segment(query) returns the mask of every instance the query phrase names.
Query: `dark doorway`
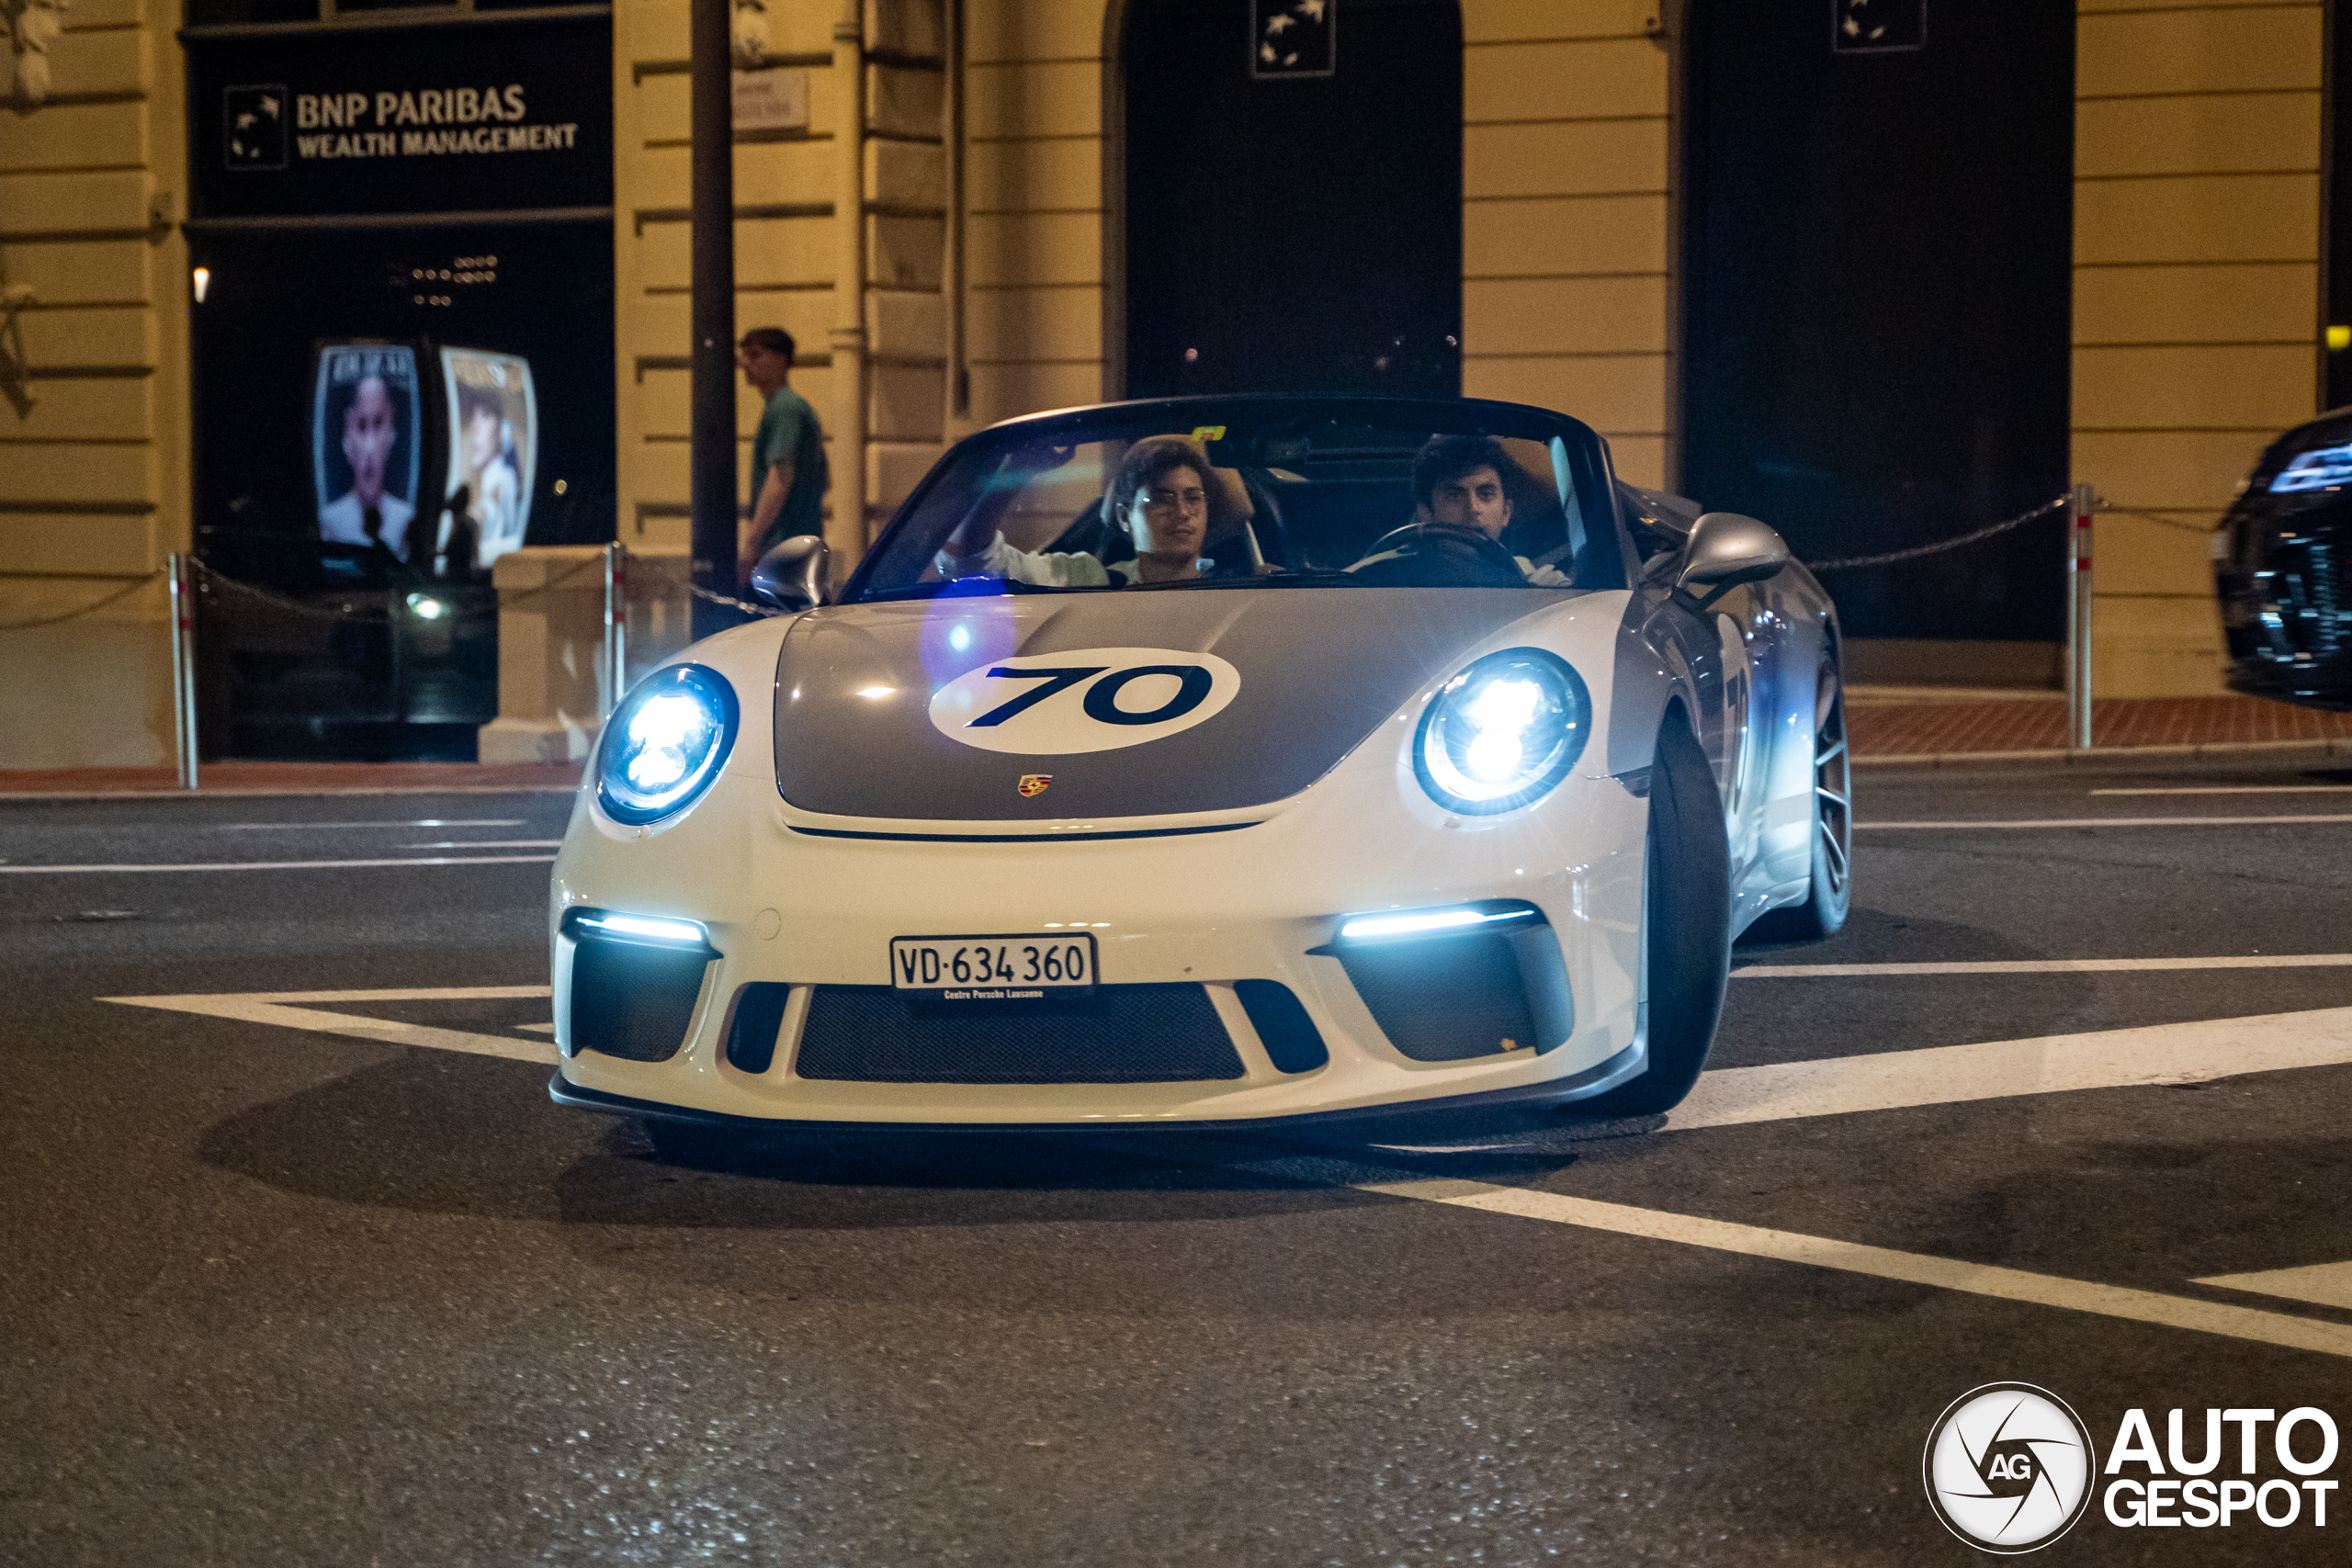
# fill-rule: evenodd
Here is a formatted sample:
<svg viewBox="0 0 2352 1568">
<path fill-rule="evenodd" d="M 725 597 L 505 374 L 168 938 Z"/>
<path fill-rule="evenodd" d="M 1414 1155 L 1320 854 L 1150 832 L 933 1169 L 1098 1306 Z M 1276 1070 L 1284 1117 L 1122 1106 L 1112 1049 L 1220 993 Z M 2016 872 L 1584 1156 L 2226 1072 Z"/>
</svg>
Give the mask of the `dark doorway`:
<svg viewBox="0 0 2352 1568">
<path fill-rule="evenodd" d="M 2322 241 L 2324 260 L 2321 389 L 2322 409 L 2332 410 L 2352 405 L 2352 33 L 2342 0 L 2331 0 L 2325 13 L 2324 109 L 2327 128 L 2323 150 L 2325 221 Z"/>
<path fill-rule="evenodd" d="M 1264 389 L 1451 396 L 1459 392 L 1462 254 L 1462 28 L 1457 0 L 1127 0 L 1119 56 L 1124 82 L 1125 390 L 1131 397 Z"/>
<path fill-rule="evenodd" d="M 1880 554 L 1962 534 L 2059 496 L 2068 480 L 2075 7 L 2029 0 L 1885 6 L 1925 15 L 1918 46 L 1847 51 L 1833 32 L 1849 6 L 1691 0 L 1686 61 L 1682 489 L 1710 507 L 1752 513 L 1781 530 L 1801 558 Z M 2049 641 L 2063 636 L 2062 519 L 2054 516 L 1982 543 L 1898 566 L 1841 571 L 1827 578 L 1849 637 Z"/>
</svg>

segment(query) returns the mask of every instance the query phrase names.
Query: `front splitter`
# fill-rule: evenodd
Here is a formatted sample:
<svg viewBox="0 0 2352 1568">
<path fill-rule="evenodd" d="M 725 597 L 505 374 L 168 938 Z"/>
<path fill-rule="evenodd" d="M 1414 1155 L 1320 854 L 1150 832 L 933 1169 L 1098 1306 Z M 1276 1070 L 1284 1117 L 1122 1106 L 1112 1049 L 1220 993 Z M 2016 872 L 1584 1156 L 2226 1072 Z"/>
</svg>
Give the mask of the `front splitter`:
<svg viewBox="0 0 2352 1568">
<path fill-rule="evenodd" d="M 1645 1064 L 1645 1047 L 1638 1042 L 1582 1072 L 1542 1083 L 1427 1100 L 1266 1117 L 1135 1121 L 1086 1120 L 1007 1122 L 839 1121 L 743 1116 L 639 1100 L 571 1084 L 558 1070 L 548 1085 L 551 1100 L 564 1107 L 750 1134 L 793 1132 L 853 1133 L 980 1133 L 1206 1131 L 1250 1129 L 1280 1130 L 1368 1125 L 1499 1111 L 1539 1111 L 1566 1105 L 1603 1093 L 1634 1077 Z"/>
</svg>

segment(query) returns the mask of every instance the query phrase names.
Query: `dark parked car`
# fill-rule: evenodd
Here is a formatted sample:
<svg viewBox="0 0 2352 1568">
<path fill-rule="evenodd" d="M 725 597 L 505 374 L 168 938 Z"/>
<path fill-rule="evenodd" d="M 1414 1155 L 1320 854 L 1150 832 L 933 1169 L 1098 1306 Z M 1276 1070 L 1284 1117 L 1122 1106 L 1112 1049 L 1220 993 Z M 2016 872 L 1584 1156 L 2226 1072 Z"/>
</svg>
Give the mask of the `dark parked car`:
<svg viewBox="0 0 2352 1568">
<path fill-rule="evenodd" d="M 2286 433 L 2267 450 L 2213 539 L 2217 585 L 2231 666 L 2226 682 L 2234 691 L 2332 710 L 2352 710 L 2352 604 L 2345 560 L 2352 552 L 2352 409 L 2340 410 Z"/>
</svg>

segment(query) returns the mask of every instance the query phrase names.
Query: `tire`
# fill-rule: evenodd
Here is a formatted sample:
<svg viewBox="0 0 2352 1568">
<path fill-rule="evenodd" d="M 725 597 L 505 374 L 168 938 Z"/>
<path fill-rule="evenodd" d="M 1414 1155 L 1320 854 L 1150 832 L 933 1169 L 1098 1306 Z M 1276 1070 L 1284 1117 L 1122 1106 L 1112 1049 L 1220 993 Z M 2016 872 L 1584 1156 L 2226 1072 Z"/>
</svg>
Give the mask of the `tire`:
<svg viewBox="0 0 2352 1568">
<path fill-rule="evenodd" d="M 1729 856 L 1724 813 L 1706 757 L 1690 730 L 1677 716 L 1660 732 L 1651 778 L 1644 948 L 1647 1065 L 1639 1077 L 1569 1108 L 1579 1118 L 1644 1116 L 1664 1112 L 1685 1099 L 1703 1066 L 1719 1022 L 1728 976 L 1730 900 Z"/>
<path fill-rule="evenodd" d="M 1826 659 L 1817 677 L 1814 734 L 1814 830 L 1809 889 L 1804 903 L 1769 911 L 1750 924 L 1740 939 L 1744 944 L 1815 942 L 1835 934 L 1845 923 L 1851 903 L 1851 773 L 1840 675 L 1834 661 Z"/>
</svg>

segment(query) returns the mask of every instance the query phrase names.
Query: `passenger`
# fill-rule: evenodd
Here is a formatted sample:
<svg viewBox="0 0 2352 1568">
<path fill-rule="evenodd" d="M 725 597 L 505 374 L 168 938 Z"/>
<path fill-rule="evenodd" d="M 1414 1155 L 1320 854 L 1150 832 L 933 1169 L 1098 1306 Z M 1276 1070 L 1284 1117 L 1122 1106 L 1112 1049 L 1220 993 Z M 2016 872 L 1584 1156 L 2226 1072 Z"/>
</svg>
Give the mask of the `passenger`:
<svg viewBox="0 0 2352 1568">
<path fill-rule="evenodd" d="M 1435 435 L 1417 453 L 1412 472 L 1416 502 L 1427 510 L 1432 525 L 1479 533 L 1500 543 L 1514 513 L 1503 475 L 1515 465 L 1498 441 L 1486 435 Z M 1552 565 L 1538 566 L 1524 556 L 1512 557 L 1528 582 L 1545 587 L 1573 587 L 1571 581 Z"/>
<path fill-rule="evenodd" d="M 1011 546 L 997 528 L 1001 516 L 1034 476 L 1068 458 L 1061 453 L 1015 452 L 1004 460 L 991 487 L 949 537 L 933 562 L 943 578 L 986 576 L 1046 586 L 1097 587 L 1185 581 L 1204 576 L 1215 563 L 1197 554 L 1207 532 L 1209 465 L 1203 449 L 1185 438 L 1171 435 L 1145 438 L 1128 449 L 1103 502 L 1104 528 L 1123 527 L 1134 541 L 1134 558 L 1108 561 L 1091 552 L 1030 553 Z"/>
</svg>

